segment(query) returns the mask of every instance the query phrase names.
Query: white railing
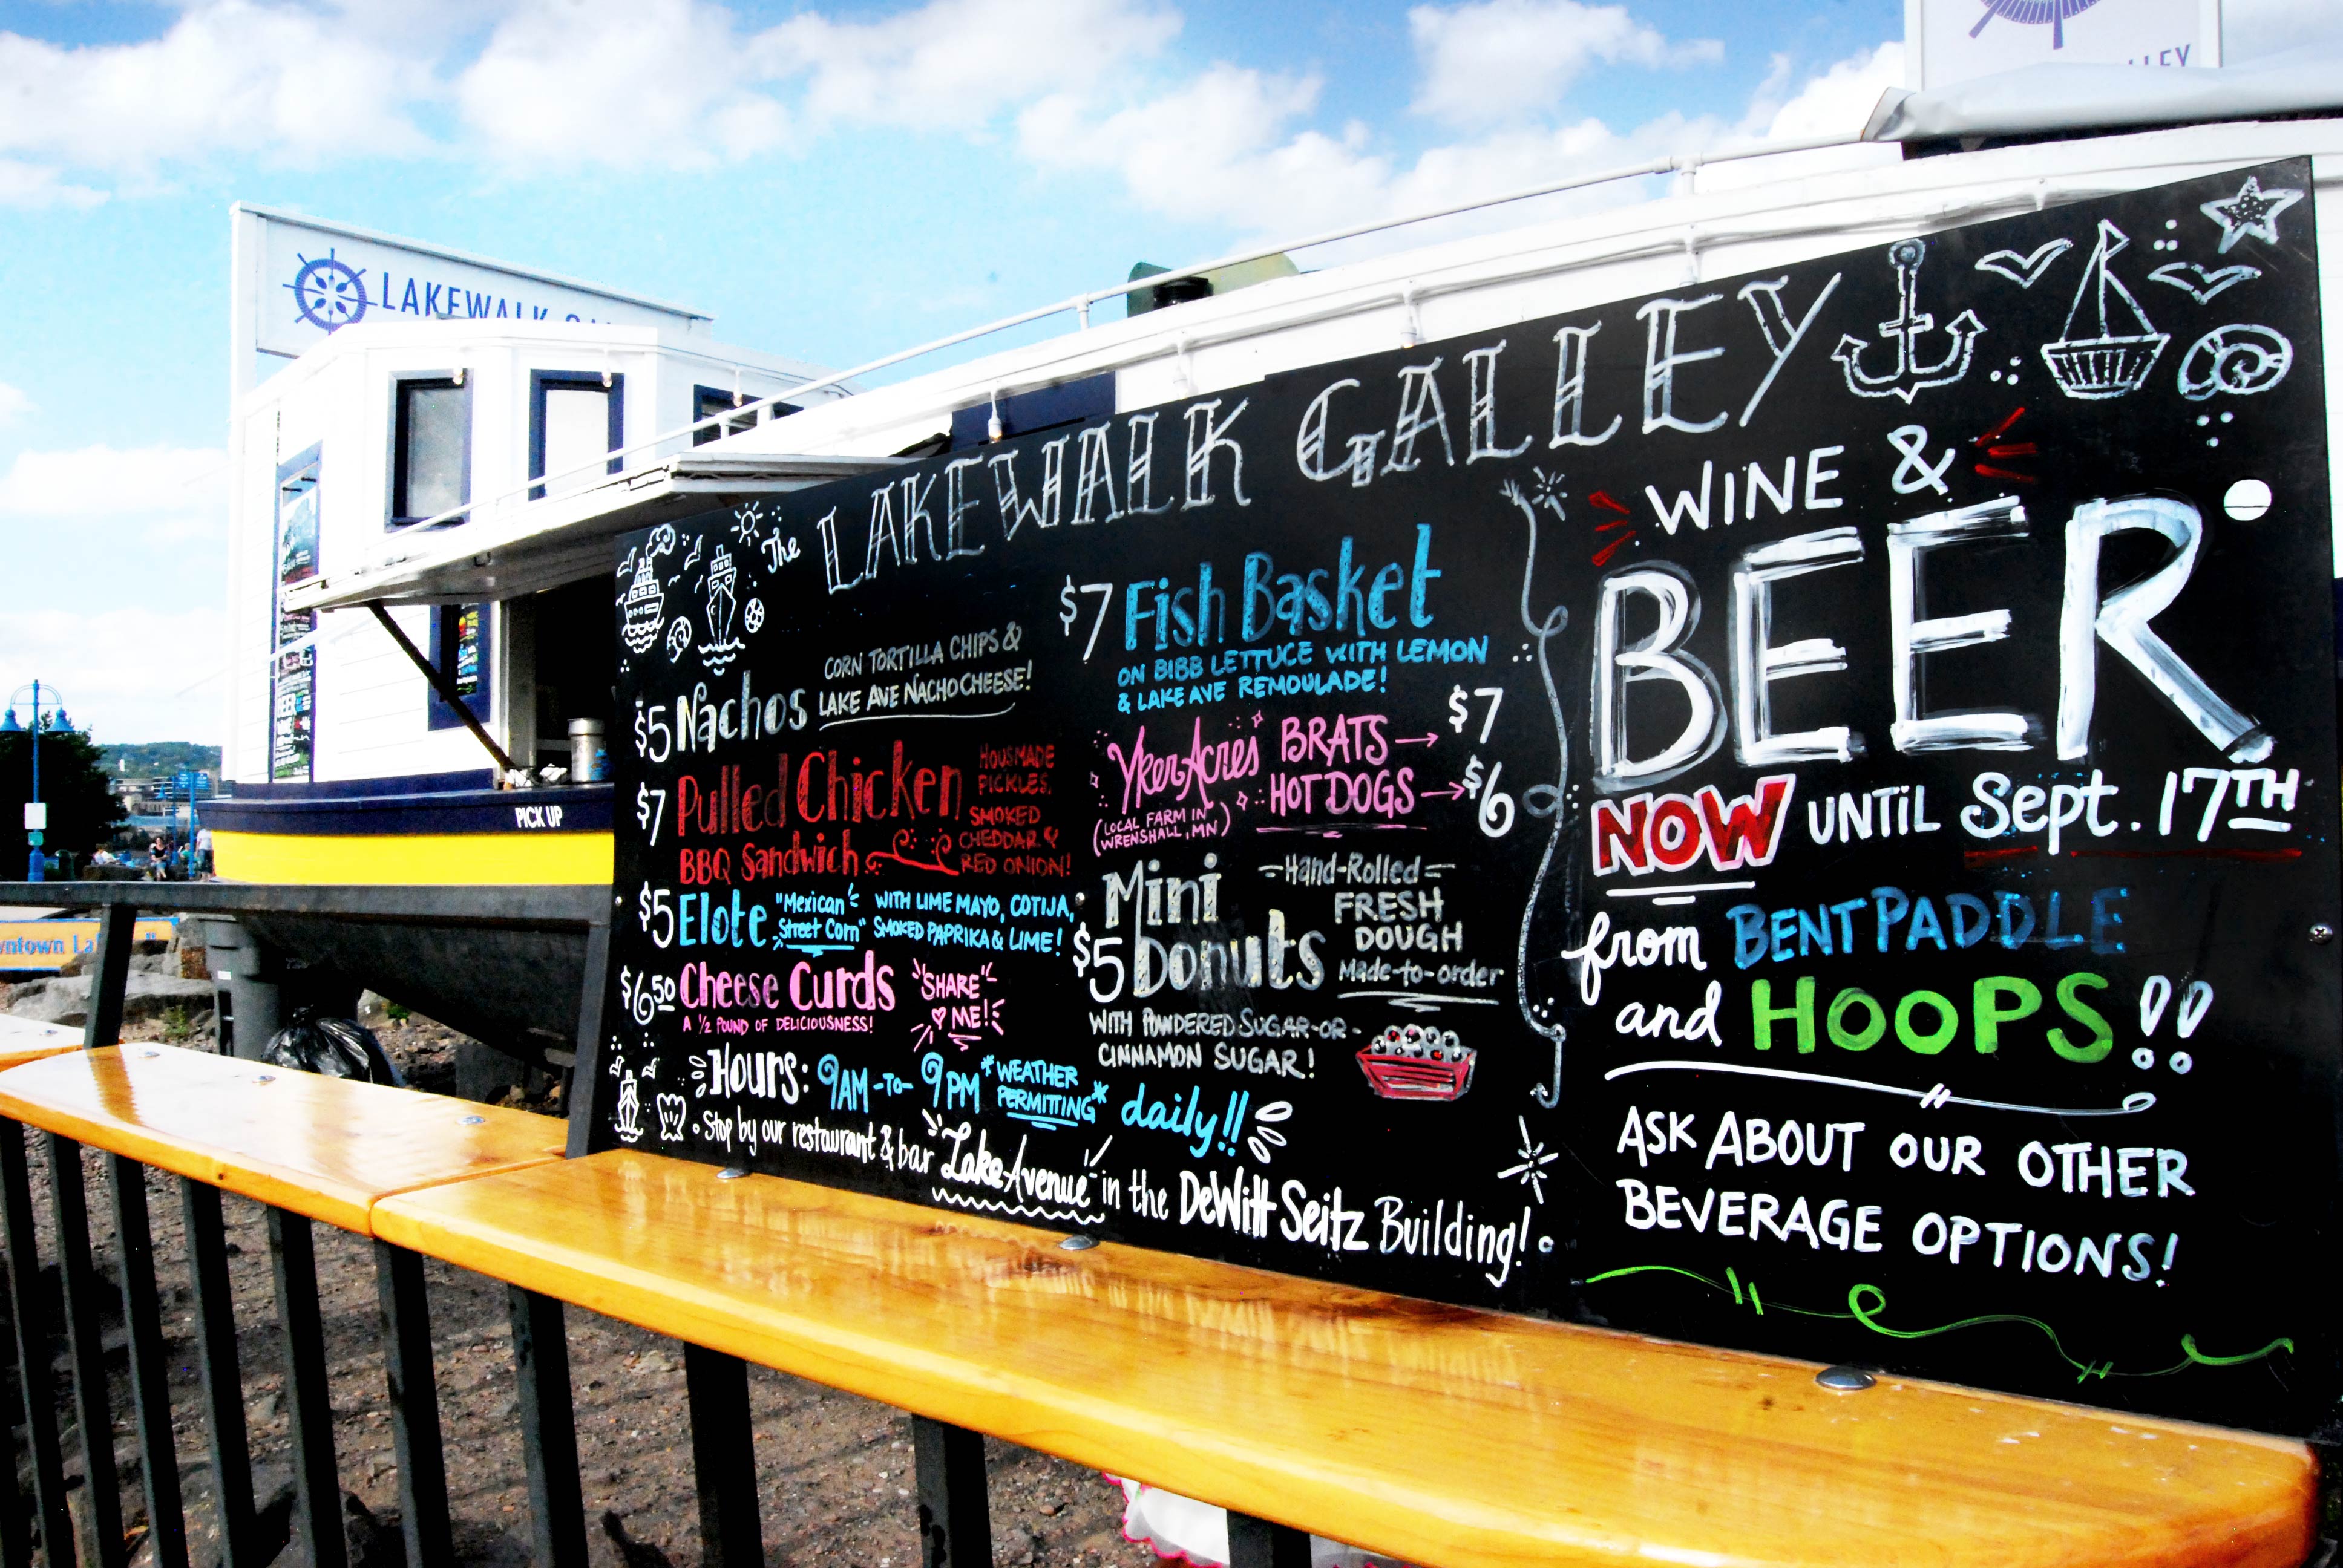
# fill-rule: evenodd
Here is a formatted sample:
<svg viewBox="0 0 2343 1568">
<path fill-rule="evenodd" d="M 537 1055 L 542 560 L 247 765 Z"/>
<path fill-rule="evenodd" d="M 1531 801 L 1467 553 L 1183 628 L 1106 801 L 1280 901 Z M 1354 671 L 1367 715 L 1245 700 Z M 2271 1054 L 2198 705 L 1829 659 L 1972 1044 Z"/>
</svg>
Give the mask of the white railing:
<svg viewBox="0 0 2343 1568">
<path fill-rule="evenodd" d="M 773 407 L 920 357 L 1064 313 L 1073 313 L 1081 330 L 1089 328 L 1091 307 L 1100 302 L 1266 257 L 1593 186 L 1666 174 L 1690 175 L 1702 166 L 1859 145 L 1860 135 L 1834 136 L 1765 143 L 1703 154 L 1673 155 L 1396 216 L 1316 233 L 1096 289 L 914 346 L 700 419 L 553 474 L 539 476 L 492 496 L 398 527 L 391 537 L 443 527 L 509 504 L 562 498 L 615 477 L 609 467 L 677 442 L 687 442 L 700 430 L 762 421 Z"/>
</svg>

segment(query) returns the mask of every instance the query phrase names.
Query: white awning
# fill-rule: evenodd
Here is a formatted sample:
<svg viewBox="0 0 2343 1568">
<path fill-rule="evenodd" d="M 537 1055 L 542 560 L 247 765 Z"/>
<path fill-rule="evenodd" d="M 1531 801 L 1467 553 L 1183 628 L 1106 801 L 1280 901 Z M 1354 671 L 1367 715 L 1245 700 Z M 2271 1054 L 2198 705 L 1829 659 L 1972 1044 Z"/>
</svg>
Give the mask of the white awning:
<svg viewBox="0 0 2343 1568">
<path fill-rule="evenodd" d="M 2043 64 L 1967 80 L 1929 94 L 1892 87 L 1883 95 L 1863 133 L 1867 141 L 1906 141 L 1940 137 L 2017 136 L 2113 127 L 2251 119 L 2289 115 L 2343 112 L 2343 45 L 2324 41 L 2246 65 L 2219 68 L 2153 68 L 2121 65 Z"/>
<path fill-rule="evenodd" d="M 378 600 L 387 604 L 472 603 L 532 593 L 613 570 L 615 536 L 710 509 L 734 497 L 798 489 L 893 466 L 904 458 L 711 451 L 679 456 L 577 492 L 531 503 L 513 516 L 394 536 L 377 558 L 288 588 L 282 605 L 288 612 L 347 608 Z"/>
</svg>

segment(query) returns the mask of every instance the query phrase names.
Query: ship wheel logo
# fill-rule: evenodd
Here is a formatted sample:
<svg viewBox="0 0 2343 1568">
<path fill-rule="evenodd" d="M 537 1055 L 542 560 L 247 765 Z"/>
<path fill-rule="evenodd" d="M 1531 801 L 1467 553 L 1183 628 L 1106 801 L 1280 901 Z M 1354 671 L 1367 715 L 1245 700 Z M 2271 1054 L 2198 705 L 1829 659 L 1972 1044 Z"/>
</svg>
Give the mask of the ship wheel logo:
<svg viewBox="0 0 2343 1568">
<path fill-rule="evenodd" d="M 305 320 L 328 333 L 363 318 L 367 307 L 361 271 L 339 261 L 330 248 L 327 256 L 313 260 L 301 256 L 302 266 L 292 283 L 285 286 L 294 292 L 299 315 Z"/>
<path fill-rule="evenodd" d="M 1997 18 L 2020 25 L 2051 25 L 2053 49 L 2063 49 L 2065 21 L 2091 8 L 2098 0 L 1981 0 L 1985 13 L 1970 30 L 1969 36 L 1977 37 L 1990 22 Z"/>
</svg>

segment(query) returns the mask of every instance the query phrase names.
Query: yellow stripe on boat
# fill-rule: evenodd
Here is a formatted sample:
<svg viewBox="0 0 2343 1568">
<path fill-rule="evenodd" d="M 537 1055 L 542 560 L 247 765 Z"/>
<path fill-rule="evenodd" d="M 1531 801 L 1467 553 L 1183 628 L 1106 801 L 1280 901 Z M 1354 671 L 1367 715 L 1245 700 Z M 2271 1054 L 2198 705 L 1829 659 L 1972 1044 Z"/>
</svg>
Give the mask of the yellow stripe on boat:
<svg viewBox="0 0 2343 1568">
<path fill-rule="evenodd" d="M 308 835 L 214 831 L 216 872 L 224 879 L 310 884 L 606 884 L 613 880 L 613 836 L 608 832 L 386 835 Z"/>
</svg>

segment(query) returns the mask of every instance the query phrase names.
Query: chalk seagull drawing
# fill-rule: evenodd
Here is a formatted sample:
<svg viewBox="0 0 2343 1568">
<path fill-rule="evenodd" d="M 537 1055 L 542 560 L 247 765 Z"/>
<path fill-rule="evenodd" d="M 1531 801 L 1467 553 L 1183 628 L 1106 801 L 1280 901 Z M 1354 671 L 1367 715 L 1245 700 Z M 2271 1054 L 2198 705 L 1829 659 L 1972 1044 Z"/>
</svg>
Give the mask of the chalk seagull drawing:
<svg viewBox="0 0 2343 1568">
<path fill-rule="evenodd" d="M 2111 222 L 2100 221 L 2097 244 L 2070 307 L 2060 338 L 2042 346 L 2040 353 L 2064 394 L 2080 400 L 2104 400 L 2122 397 L 2145 383 L 2170 337 L 2155 329 L 2137 299 L 2108 266 L 2109 260 L 2129 246 L 2128 237 Z M 2127 314 L 2136 331 L 2117 332 L 2108 312 L 2111 294 Z M 2077 317 L 2097 329 L 2089 336 L 2077 337 Z M 2091 302 L 2092 316 L 2085 317 L 2086 301 Z"/>
<path fill-rule="evenodd" d="M 1973 311 L 1966 308 L 1943 328 L 1950 340 L 1937 359 L 1924 363 L 1920 350 L 1921 338 L 1937 328 L 1934 315 L 1917 308 L 1917 280 L 1926 252 L 1926 242 L 1910 237 L 1888 246 L 1887 257 L 1898 275 L 1899 310 L 1896 317 L 1878 325 L 1883 338 L 1894 340 L 1893 368 L 1881 373 L 1865 368 L 1864 355 L 1878 345 L 1845 334 L 1830 357 L 1841 365 L 1849 391 L 1866 397 L 1899 397 L 1909 405 L 1920 389 L 1960 381 L 1969 367 L 1976 337 L 1987 328 Z"/>
<path fill-rule="evenodd" d="M 2073 246 L 2073 241 L 2062 237 L 2045 242 L 2026 256 L 2010 249 L 1996 250 L 1975 262 L 1974 270 L 1993 272 L 2028 289 Z"/>
<path fill-rule="evenodd" d="M 2184 290 L 2200 304 L 2207 303 L 2227 288 L 2262 276 L 2259 268 L 2244 265 L 2235 265 L 2214 271 L 2190 262 L 2176 261 L 2157 268 L 2149 274 L 2150 279 Z"/>
<path fill-rule="evenodd" d="M 2280 214 L 2302 198 L 2304 193 L 2298 188 L 2274 187 L 2265 192 L 2258 185 L 2258 176 L 2248 175 L 2236 196 L 2200 204 L 2200 211 L 2221 226 L 2223 232 L 2217 253 L 2225 255 L 2242 238 L 2251 237 L 2273 246 L 2281 242 L 2276 221 Z"/>
</svg>

